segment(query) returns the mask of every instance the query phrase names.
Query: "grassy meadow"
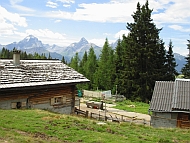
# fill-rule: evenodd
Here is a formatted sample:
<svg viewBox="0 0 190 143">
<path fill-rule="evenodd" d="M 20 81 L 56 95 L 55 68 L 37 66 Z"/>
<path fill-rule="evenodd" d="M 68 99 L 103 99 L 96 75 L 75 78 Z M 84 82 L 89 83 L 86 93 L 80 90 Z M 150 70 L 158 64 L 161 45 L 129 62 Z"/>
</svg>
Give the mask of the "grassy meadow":
<svg viewBox="0 0 190 143">
<path fill-rule="evenodd" d="M 158 129 L 147 126 L 142 125 L 138 125 L 127 123 L 118 123 L 106 122 L 106 124 L 98 124 L 100 121 L 87 119 L 82 117 L 78 117 L 69 115 L 64 115 L 52 113 L 47 111 L 39 110 L 0 110 L 0 142 L 13 143 L 73 143 L 77 143 L 81 142 L 86 143 L 143 143 L 149 142 L 152 143 L 177 143 L 186 143 L 190 142 L 190 130 L 174 129 Z"/>
<path fill-rule="evenodd" d="M 141 102 L 133 102 L 130 100 L 125 100 L 121 102 L 116 102 L 116 106 L 113 108 L 124 110 L 130 112 L 135 112 L 139 113 L 148 114 L 149 104 Z"/>
</svg>

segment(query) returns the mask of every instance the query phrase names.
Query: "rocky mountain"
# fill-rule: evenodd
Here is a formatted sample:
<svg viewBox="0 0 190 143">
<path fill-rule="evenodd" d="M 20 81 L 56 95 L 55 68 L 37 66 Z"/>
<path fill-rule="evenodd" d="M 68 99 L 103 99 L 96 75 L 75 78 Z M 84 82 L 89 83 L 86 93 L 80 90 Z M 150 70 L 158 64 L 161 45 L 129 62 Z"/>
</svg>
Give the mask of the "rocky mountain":
<svg viewBox="0 0 190 143">
<path fill-rule="evenodd" d="M 82 57 L 85 51 L 89 52 L 90 47 L 93 47 L 95 52 L 98 57 L 101 51 L 101 47 L 98 46 L 92 43 L 89 43 L 84 37 L 79 40 L 81 41 L 73 43 L 66 47 L 63 47 L 55 45 L 56 44 L 52 45 L 42 43 L 40 40 L 32 35 L 30 35 L 18 42 L 14 42 L 10 44 L 6 45 L 0 45 L 0 49 L 3 47 L 7 48 L 5 49 L 13 50 L 14 47 L 22 51 L 26 51 L 28 53 L 34 54 L 35 52 L 40 54 L 45 53 L 46 56 L 48 56 L 50 52 L 51 57 L 57 59 L 61 60 L 64 55 L 65 60 L 69 62 L 72 57 L 78 52 L 79 58 L 83 58 Z"/>
<path fill-rule="evenodd" d="M 177 53 L 174 53 L 174 57 L 178 66 L 177 65 L 176 70 L 180 73 L 182 68 L 185 66 L 183 65 L 187 63 L 186 62 L 185 56 L 181 55 Z"/>
<path fill-rule="evenodd" d="M 69 61 L 76 53 L 77 51 L 80 59 L 81 58 L 82 58 L 85 51 L 88 52 L 91 46 L 92 47 L 93 47 L 95 52 L 98 57 L 100 53 L 102 48 L 92 43 L 89 43 L 84 37 L 82 38 L 81 38 L 79 42 L 76 42 L 71 44 L 62 51 L 61 53 L 64 57 L 69 58 Z"/>
<path fill-rule="evenodd" d="M 92 43 L 89 43 L 84 37 L 80 39 L 80 41 L 79 42 L 75 42 L 66 47 L 61 47 L 61 46 L 45 44 L 43 43 L 37 38 L 32 35 L 30 35 L 18 42 L 14 42 L 10 44 L 6 45 L 1 45 L 0 43 L 0 50 L 4 47 L 10 50 L 11 50 L 15 47 L 20 50 L 25 51 L 28 53 L 34 54 L 35 52 L 40 54 L 45 53 L 48 58 L 49 52 L 52 58 L 61 60 L 62 58 L 63 55 L 65 59 L 65 60 L 69 62 L 72 57 L 78 52 L 79 58 L 82 58 L 85 51 L 89 52 L 90 47 L 93 47 L 97 57 L 100 55 L 102 47 L 100 47 Z M 177 71 L 180 72 L 182 67 L 183 67 L 186 62 L 185 58 L 186 57 L 174 52 L 174 56 L 178 65 L 176 68 Z M 116 46 L 118 41 L 115 42 L 109 45 L 112 46 L 114 50 Z"/>
<path fill-rule="evenodd" d="M 14 47 L 22 51 L 26 51 L 29 55 L 29 53 L 32 54 L 36 53 L 40 54 L 45 53 L 45 54 L 47 58 L 50 52 L 51 57 L 54 59 L 62 59 L 62 55 L 57 53 L 56 52 L 47 50 L 47 46 L 48 48 L 49 46 L 48 44 L 44 44 L 37 38 L 32 35 L 30 35 L 26 37 L 22 40 L 18 42 L 14 42 L 10 44 L 2 46 L 6 48 L 6 49 L 13 50 Z"/>
</svg>

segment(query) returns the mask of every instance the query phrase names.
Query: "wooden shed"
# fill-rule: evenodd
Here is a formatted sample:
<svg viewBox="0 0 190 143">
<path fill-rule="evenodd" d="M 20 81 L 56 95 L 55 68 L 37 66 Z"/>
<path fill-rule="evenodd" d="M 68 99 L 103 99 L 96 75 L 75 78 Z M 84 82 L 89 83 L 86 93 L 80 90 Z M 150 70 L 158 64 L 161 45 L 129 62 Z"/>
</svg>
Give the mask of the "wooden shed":
<svg viewBox="0 0 190 143">
<path fill-rule="evenodd" d="M 75 97 L 77 93 L 76 88 L 76 84 L 85 83 L 90 81 L 82 75 L 58 60 L 20 60 L 19 52 L 15 52 L 13 56 L 13 60 L 8 60 L 0 59 L 0 109 L 11 109 L 32 108 L 50 110 L 50 111 L 60 113 L 69 114 L 73 113 L 75 105 Z"/>
<path fill-rule="evenodd" d="M 149 111 L 153 112 L 152 113 L 151 118 L 151 125 L 154 127 L 168 127 L 173 128 L 177 127 L 182 128 L 190 128 L 190 79 L 177 79 L 173 82 L 174 81 L 156 81 L 154 89 L 152 99 L 151 99 Z"/>
</svg>

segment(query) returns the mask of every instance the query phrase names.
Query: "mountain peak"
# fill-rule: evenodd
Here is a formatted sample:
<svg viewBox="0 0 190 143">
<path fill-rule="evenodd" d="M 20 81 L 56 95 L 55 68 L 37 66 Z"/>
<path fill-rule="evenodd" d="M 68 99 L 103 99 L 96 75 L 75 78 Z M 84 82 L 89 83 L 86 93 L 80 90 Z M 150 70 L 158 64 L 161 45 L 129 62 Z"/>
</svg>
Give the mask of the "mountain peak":
<svg viewBox="0 0 190 143">
<path fill-rule="evenodd" d="M 80 43 L 84 44 L 88 44 L 88 41 L 83 37 L 82 37 L 79 42 Z"/>
<path fill-rule="evenodd" d="M 28 35 L 28 36 L 24 38 L 24 40 L 29 41 L 31 39 L 38 39 L 32 35 Z"/>
</svg>

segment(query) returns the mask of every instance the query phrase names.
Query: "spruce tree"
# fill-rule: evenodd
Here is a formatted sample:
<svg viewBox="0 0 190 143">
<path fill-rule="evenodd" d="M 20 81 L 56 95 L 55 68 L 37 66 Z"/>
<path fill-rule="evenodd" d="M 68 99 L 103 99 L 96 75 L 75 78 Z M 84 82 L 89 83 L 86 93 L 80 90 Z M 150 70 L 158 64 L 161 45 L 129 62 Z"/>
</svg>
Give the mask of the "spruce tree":
<svg viewBox="0 0 190 143">
<path fill-rule="evenodd" d="M 126 56 L 125 58 L 126 54 L 126 43 L 125 39 L 126 41 L 126 37 L 127 36 L 123 35 L 123 39 L 122 40 L 120 39 L 118 40 L 117 45 L 115 51 L 115 83 L 114 87 L 115 87 L 114 93 L 116 93 L 116 85 L 117 87 L 117 94 L 125 94 L 126 92 L 125 87 L 126 83 L 125 80 L 126 78 L 125 73 L 126 69 L 125 71 L 126 63 L 125 64 Z"/>
<path fill-rule="evenodd" d="M 184 78 L 186 78 L 190 79 L 190 40 L 186 40 L 188 41 L 187 48 L 189 51 L 189 53 L 187 57 L 185 57 L 186 61 L 186 63 L 182 69 L 181 71 L 184 76 Z"/>
<path fill-rule="evenodd" d="M 82 59 L 79 64 L 79 73 L 84 74 L 82 75 L 86 75 L 85 66 L 85 65 L 87 61 L 87 52 L 85 50 L 85 52 Z"/>
<path fill-rule="evenodd" d="M 147 101 L 151 99 L 152 91 L 153 93 L 154 84 L 156 80 L 164 80 L 164 76 L 166 75 L 166 70 L 165 66 L 166 58 L 166 53 L 163 41 L 159 38 L 159 33 L 161 29 L 156 28 L 156 26 L 151 18 L 151 15 L 152 11 L 149 7 L 148 1 L 146 1 L 145 5 L 141 6 L 140 7 L 140 3 L 137 3 L 137 8 L 136 12 L 132 15 L 134 22 L 132 23 L 127 23 L 127 28 L 130 32 L 128 36 L 128 39 L 126 45 L 130 46 L 126 54 L 126 58 L 128 58 L 127 63 L 129 64 L 125 76 L 130 80 L 126 81 L 129 86 L 127 90 L 127 95 L 125 95 L 133 100 Z"/>
<path fill-rule="evenodd" d="M 69 66 L 77 71 L 78 71 L 79 67 L 79 62 L 80 60 L 77 52 L 74 57 L 71 58 L 71 62 L 70 62 Z"/>
<path fill-rule="evenodd" d="M 166 66 L 167 70 L 166 79 L 164 80 L 170 81 L 174 81 L 175 80 L 175 76 L 179 75 L 178 74 L 178 73 L 175 68 L 176 68 L 177 65 L 175 60 L 173 52 L 173 47 L 171 39 L 169 43 L 169 48 L 166 55 L 166 61 L 167 59 Z"/>
<path fill-rule="evenodd" d="M 92 46 L 89 50 L 88 57 L 87 56 L 87 61 L 84 68 L 86 72 L 85 73 L 86 79 L 87 77 L 90 81 L 90 83 L 88 83 L 88 89 L 91 90 L 96 90 L 97 88 L 95 84 L 95 78 L 94 80 L 95 76 L 95 73 L 97 69 L 97 58 L 93 48 Z"/>
<path fill-rule="evenodd" d="M 50 56 L 50 52 L 49 51 L 48 58 L 49 60 L 52 59 L 51 54 Z"/>
<path fill-rule="evenodd" d="M 95 80 L 96 80 L 95 82 L 97 87 L 102 90 L 111 90 L 113 87 L 113 83 L 112 78 L 114 69 L 113 68 L 113 56 L 112 58 L 113 54 L 112 49 L 109 44 L 107 37 L 106 40 L 104 44 L 103 48 L 101 52 L 99 61 L 98 62 L 98 68 L 95 75 Z"/>
</svg>

